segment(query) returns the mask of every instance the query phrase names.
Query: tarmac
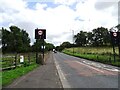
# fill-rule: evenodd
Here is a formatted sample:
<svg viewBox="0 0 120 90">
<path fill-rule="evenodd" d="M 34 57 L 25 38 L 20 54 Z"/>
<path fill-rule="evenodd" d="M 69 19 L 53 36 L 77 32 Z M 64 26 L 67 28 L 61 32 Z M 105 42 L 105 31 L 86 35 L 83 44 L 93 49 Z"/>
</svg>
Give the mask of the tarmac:
<svg viewBox="0 0 120 90">
<path fill-rule="evenodd" d="M 3 87 L 3 90 L 7 90 L 12 89 L 10 90 L 15 89 L 25 89 L 30 88 L 28 89 L 33 88 L 31 89 L 35 88 L 38 89 L 36 88 L 40 89 L 41 87 L 41 89 L 46 88 L 51 89 L 49 88 L 53 88 L 62 89 L 63 87 L 61 81 L 59 77 L 58 71 L 57 71 L 55 63 L 53 57 L 52 53 L 51 52 L 48 58 L 47 57 L 46 63 L 45 65 L 41 65 L 32 71 L 25 75 L 17 79 L 12 83 L 9 85 L 5 87 Z"/>
</svg>

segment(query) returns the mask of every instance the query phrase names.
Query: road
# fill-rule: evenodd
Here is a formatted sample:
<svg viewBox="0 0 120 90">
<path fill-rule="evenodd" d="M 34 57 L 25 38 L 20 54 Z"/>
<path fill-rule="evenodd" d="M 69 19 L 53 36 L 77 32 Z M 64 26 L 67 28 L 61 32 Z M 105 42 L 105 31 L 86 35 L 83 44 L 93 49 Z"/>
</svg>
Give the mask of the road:
<svg viewBox="0 0 120 90">
<path fill-rule="evenodd" d="M 59 53 L 53 53 L 53 58 L 55 61 L 56 66 L 58 70 L 59 75 L 62 82 L 64 88 L 118 88 L 118 73 L 119 71 L 117 67 L 112 66 L 99 63 L 83 59 L 82 59 L 75 57 L 71 56 L 61 53 L 57 52 Z"/>
</svg>

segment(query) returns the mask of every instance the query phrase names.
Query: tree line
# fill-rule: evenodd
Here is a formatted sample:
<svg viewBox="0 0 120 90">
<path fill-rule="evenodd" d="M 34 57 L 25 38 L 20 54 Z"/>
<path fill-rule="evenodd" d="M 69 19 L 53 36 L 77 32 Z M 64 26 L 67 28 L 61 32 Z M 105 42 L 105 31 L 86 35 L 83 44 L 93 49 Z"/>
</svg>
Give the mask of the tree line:
<svg viewBox="0 0 120 90">
<path fill-rule="evenodd" d="M 110 44 L 110 34 L 107 28 L 101 27 L 100 27 L 96 29 L 91 30 L 93 31 L 91 32 L 87 32 L 81 31 L 76 35 L 74 36 L 75 40 L 76 46 L 109 46 Z"/>
<path fill-rule="evenodd" d="M 28 52 L 34 52 L 36 51 L 41 52 L 42 50 L 41 46 L 42 46 L 41 40 L 37 39 L 36 42 L 35 41 L 33 45 L 30 45 L 31 40 L 30 39 L 29 35 L 25 30 L 18 28 L 20 27 L 14 26 L 10 26 L 9 29 L 11 30 L 8 30 L 4 28 L 2 28 L 2 50 L 3 53 L 10 52 L 14 53 L 15 52 L 19 53 Z M 45 46 L 45 51 L 48 51 L 53 49 L 54 47 L 54 45 L 50 43 L 48 43 L 44 41 L 46 48 Z"/>
<path fill-rule="evenodd" d="M 74 36 L 75 40 L 76 47 L 77 46 L 92 46 L 96 47 L 101 46 L 111 46 L 111 37 L 110 32 L 107 28 L 101 27 L 97 27 L 99 28 L 94 29 L 90 32 L 87 32 L 81 31 L 78 33 L 76 33 L 78 34 Z M 117 30 L 120 31 L 120 24 L 115 27 L 119 29 Z"/>
<path fill-rule="evenodd" d="M 77 47 L 84 47 L 88 46 L 95 47 L 110 46 L 111 46 L 111 41 L 110 30 L 106 29 L 108 28 L 101 27 L 97 27 L 99 28 L 94 29 L 91 31 L 87 32 L 83 30 L 82 30 L 78 33 L 75 35 L 74 36 L 74 40 L 75 38 L 74 44 L 71 44 L 71 43 L 67 41 L 62 43 L 61 45 L 56 47 L 56 49 L 60 51 L 64 49 L 64 48 Z M 118 29 L 119 32 L 120 30 L 120 24 L 116 25 L 118 26 L 114 26 Z"/>
</svg>

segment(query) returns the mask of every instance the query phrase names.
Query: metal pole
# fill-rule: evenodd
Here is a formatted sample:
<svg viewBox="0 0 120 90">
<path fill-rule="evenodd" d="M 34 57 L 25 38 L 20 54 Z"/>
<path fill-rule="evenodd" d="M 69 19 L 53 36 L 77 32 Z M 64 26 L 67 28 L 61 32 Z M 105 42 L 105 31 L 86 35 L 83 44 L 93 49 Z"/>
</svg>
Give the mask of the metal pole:
<svg viewBox="0 0 120 90">
<path fill-rule="evenodd" d="M 43 40 L 43 57 L 42 64 L 44 64 L 44 37 Z"/>
<path fill-rule="evenodd" d="M 36 62 L 38 65 L 38 50 L 36 45 Z M 36 42 L 37 44 L 37 40 L 36 38 Z"/>
<path fill-rule="evenodd" d="M 114 63 L 116 61 L 115 52 L 115 46 L 113 44 L 113 49 L 114 59 Z"/>
<path fill-rule="evenodd" d="M 74 53 L 74 30 L 72 30 L 73 38 L 73 55 Z"/>
</svg>

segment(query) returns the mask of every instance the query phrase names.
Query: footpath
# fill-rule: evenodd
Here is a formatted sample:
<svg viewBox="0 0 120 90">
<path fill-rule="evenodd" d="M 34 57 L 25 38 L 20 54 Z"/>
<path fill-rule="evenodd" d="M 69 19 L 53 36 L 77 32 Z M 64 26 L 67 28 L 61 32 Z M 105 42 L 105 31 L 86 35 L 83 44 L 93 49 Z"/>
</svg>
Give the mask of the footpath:
<svg viewBox="0 0 120 90">
<path fill-rule="evenodd" d="M 1 90 L 7 90 L 11 89 L 10 90 L 14 89 L 18 89 L 22 88 L 20 89 L 25 89 L 30 88 L 28 89 L 34 88 L 32 89 L 36 88 L 41 89 L 46 88 L 50 89 L 48 88 L 60 88 L 58 89 L 62 88 L 61 89 L 63 88 L 58 74 L 56 67 L 54 62 L 52 53 L 50 53 L 50 54 L 47 60 L 46 59 L 46 63 L 45 65 L 41 65 L 37 68 L 25 75 L 17 79 L 11 84 L 6 87 L 5 87 Z"/>
</svg>

